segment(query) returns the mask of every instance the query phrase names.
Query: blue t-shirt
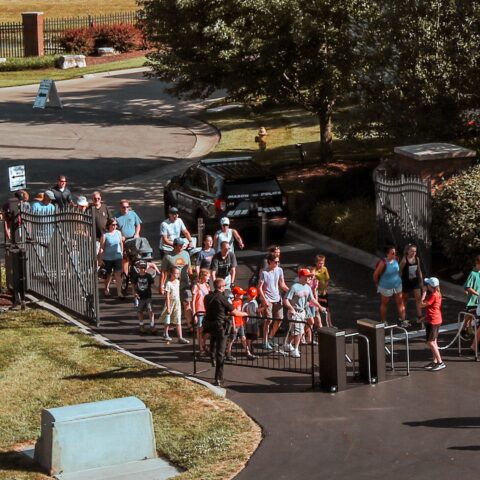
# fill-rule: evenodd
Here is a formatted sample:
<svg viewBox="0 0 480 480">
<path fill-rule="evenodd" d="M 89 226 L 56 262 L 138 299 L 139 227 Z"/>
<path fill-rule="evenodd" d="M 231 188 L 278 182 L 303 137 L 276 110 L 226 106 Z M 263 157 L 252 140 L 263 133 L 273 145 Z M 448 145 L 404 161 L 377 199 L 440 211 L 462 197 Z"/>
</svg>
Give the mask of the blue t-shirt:
<svg viewBox="0 0 480 480">
<path fill-rule="evenodd" d="M 175 238 L 180 238 L 181 234 L 186 228 L 184 223 L 182 219 L 178 218 L 174 221 L 170 221 L 170 219 L 167 219 L 162 222 L 160 226 L 160 249 L 163 245 L 163 236 L 167 235 L 168 241 L 169 239 L 172 243 Z"/>
<path fill-rule="evenodd" d="M 400 270 L 398 260 L 394 259 L 390 262 L 386 259 L 381 261 L 383 261 L 385 265 L 385 269 L 379 279 L 379 287 L 386 289 L 394 289 L 399 288 L 402 282 L 400 275 Z"/>
<path fill-rule="evenodd" d="M 208 250 L 203 250 L 203 249 L 198 253 L 196 261 L 196 266 L 200 267 L 200 269 L 210 269 L 213 257 L 215 255 L 215 251 L 212 247 Z"/>
<path fill-rule="evenodd" d="M 136 227 L 142 223 L 139 217 L 133 210 L 129 210 L 124 216 L 119 214 L 115 217 L 118 223 L 118 227 L 124 237 L 128 239 L 134 237 L 135 233 Z"/>
<path fill-rule="evenodd" d="M 291 287 L 286 296 L 293 308 L 298 311 L 301 312 L 305 311 L 309 301 L 314 299 L 313 294 L 311 288 L 308 284 L 294 283 Z"/>
<path fill-rule="evenodd" d="M 121 233 L 117 230 L 112 232 L 108 232 L 104 234 L 104 248 L 103 259 L 110 261 L 122 259 L 122 251 L 121 249 L 122 237 Z"/>
</svg>

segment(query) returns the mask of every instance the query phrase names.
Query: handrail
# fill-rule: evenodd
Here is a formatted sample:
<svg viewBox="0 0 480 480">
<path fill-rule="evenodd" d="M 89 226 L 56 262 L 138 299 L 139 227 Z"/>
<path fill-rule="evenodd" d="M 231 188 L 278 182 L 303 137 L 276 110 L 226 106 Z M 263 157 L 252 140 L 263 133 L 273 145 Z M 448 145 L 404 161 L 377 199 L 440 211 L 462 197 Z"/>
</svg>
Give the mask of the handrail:
<svg viewBox="0 0 480 480">
<path fill-rule="evenodd" d="M 391 359 L 391 365 L 392 371 L 395 371 L 394 358 L 394 350 L 393 333 L 393 329 L 397 329 L 403 331 L 405 335 L 405 340 L 407 360 L 407 371 L 406 375 L 409 376 L 410 374 L 410 361 L 409 344 L 409 340 L 408 331 L 404 328 L 400 326 L 396 325 L 390 325 L 384 327 L 386 331 L 387 329 L 392 330 L 390 333 L 390 352 L 389 352 Z"/>
<path fill-rule="evenodd" d="M 477 319 L 475 313 L 463 311 L 459 311 L 457 318 L 457 327 L 458 327 L 456 335 L 448 345 L 439 348 L 439 350 L 445 350 L 449 348 L 458 340 L 458 354 L 461 355 L 461 342 L 462 338 L 461 336 L 461 332 L 465 324 L 466 319 L 467 315 L 473 318 L 474 334 L 474 338 L 477 339 L 477 330 L 478 328 L 477 323 Z M 474 351 L 475 355 L 475 361 L 479 360 L 478 344 L 475 340 L 475 347 Z"/>
<path fill-rule="evenodd" d="M 364 335 L 358 333 L 358 332 L 355 332 L 345 335 L 345 339 L 346 338 L 352 337 L 353 356 L 354 360 L 353 361 L 353 374 L 355 375 L 356 371 L 355 367 L 355 363 L 356 357 L 354 345 L 354 337 L 358 337 L 363 339 L 365 341 L 366 345 L 367 356 L 368 378 L 369 384 L 372 384 L 371 367 L 370 351 L 369 344 L 369 338 Z"/>
</svg>

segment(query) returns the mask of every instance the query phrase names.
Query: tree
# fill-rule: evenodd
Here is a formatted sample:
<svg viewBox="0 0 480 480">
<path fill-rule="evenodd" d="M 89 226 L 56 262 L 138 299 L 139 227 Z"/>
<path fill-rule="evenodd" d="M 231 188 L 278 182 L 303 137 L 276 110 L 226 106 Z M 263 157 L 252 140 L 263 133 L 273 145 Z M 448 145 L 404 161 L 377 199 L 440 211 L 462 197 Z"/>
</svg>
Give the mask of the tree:
<svg viewBox="0 0 480 480">
<path fill-rule="evenodd" d="M 157 77 L 171 83 L 170 93 L 184 97 L 206 97 L 216 90 L 225 88 L 229 97 L 236 100 L 249 101 L 264 97 L 275 102 L 294 102 L 318 117 L 320 129 L 320 159 L 327 160 L 332 156 L 332 118 L 337 102 L 348 96 L 356 83 L 362 59 L 361 30 L 371 12 L 367 2 L 360 0 L 139 0 L 145 21 L 148 38 L 157 48 L 148 57 L 148 62 Z"/>
<path fill-rule="evenodd" d="M 373 132 L 403 140 L 414 140 L 428 141 L 454 138 L 462 121 L 461 110 L 480 107 L 480 95 L 477 78 L 480 65 L 479 49 L 480 15 L 480 2 L 476 0 L 464 2 L 456 0 L 395 0 L 387 1 L 377 0 L 379 13 L 370 23 L 364 38 L 366 55 L 365 68 L 359 87 L 359 104 L 357 122 L 354 132 Z"/>
</svg>

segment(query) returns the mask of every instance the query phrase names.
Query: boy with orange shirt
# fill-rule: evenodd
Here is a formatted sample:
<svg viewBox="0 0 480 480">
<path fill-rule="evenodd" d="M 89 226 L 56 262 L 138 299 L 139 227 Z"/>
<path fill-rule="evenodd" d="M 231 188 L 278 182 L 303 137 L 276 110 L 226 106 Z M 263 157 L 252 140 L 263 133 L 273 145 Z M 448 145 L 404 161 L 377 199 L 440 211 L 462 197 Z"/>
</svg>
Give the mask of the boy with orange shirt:
<svg viewBox="0 0 480 480">
<path fill-rule="evenodd" d="M 234 316 L 233 318 L 232 333 L 230 334 L 227 346 L 226 359 L 228 361 L 235 361 L 236 358 L 232 356 L 231 352 L 232 346 L 236 339 L 239 338 L 249 358 L 250 354 L 246 341 L 245 328 L 244 318 L 239 316 Z M 243 306 L 243 297 L 247 292 L 240 287 L 239 286 L 235 286 L 232 291 L 234 298 L 232 302 L 233 309 L 241 311 Z"/>
</svg>

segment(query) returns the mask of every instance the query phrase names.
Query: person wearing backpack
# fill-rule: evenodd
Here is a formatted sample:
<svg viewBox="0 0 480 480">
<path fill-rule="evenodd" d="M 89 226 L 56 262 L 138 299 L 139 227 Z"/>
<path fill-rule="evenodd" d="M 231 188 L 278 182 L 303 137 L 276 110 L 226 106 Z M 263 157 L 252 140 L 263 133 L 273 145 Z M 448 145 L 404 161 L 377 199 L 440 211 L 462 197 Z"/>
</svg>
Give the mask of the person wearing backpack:
<svg viewBox="0 0 480 480">
<path fill-rule="evenodd" d="M 378 262 L 373 275 L 373 279 L 381 298 L 380 313 L 380 319 L 382 323 L 388 324 L 386 320 L 388 304 L 393 296 L 397 306 L 399 318 L 399 323 L 404 329 L 411 325 L 406 319 L 405 307 L 402 295 L 402 280 L 400 274 L 400 267 L 396 255 L 396 250 L 394 246 L 390 245 L 385 249 L 386 256 Z"/>
</svg>

